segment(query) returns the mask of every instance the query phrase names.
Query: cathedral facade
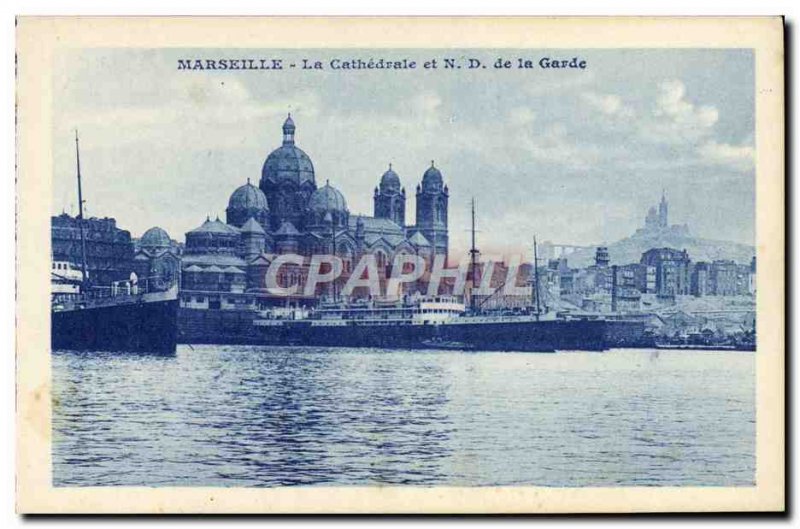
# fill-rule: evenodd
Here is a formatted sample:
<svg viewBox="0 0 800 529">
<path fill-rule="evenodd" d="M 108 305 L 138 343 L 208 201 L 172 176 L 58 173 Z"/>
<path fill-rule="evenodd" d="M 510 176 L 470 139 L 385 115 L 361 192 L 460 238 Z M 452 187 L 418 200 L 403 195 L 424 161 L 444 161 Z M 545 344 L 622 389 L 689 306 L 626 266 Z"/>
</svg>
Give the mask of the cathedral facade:
<svg viewBox="0 0 800 529">
<path fill-rule="evenodd" d="M 436 255 L 448 255 L 448 188 L 440 171 L 433 163 L 425 171 L 415 191 L 416 207 L 413 225 L 407 221 L 406 190 L 390 164 L 373 191 L 373 216 L 350 212 L 345 196 L 327 180 L 320 185 L 311 159 L 296 143 L 296 127 L 290 115 L 282 125 L 282 143 L 266 157 L 257 187 L 249 180 L 230 195 L 225 213 L 225 220 L 207 218 L 201 225 L 185 234 L 185 243 L 181 257 L 181 282 L 184 306 L 199 308 L 231 308 L 237 303 L 253 304 L 253 299 L 240 296 L 215 296 L 214 293 L 250 294 L 266 296 L 265 275 L 270 263 L 280 254 L 295 254 L 308 258 L 316 254 L 337 255 L 343 262 L 342 283 L 346 281 L 355 264 L 365 254 L 374 254 L 381 277 L 389 277 L 392 263 L 398 254 L 413 254 L 431 262 Z M 278 279 L 280 285 L 302 284 L 308 272 L 307 265 L 283 265 Z"/>
</svg>

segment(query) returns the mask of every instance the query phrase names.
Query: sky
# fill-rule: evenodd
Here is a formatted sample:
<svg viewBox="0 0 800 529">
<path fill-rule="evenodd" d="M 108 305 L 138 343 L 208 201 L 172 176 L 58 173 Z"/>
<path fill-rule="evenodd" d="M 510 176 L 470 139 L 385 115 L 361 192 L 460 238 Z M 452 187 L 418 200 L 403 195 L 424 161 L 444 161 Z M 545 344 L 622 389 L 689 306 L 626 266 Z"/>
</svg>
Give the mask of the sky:
<svg viewBox="0 0 800 529">
<path fill-rule="evenodd" d="M 450 188 L 450 243 L 456 252 L 468 248 L 469 202 L 476 197 L 480 247 L 496 251 L 528 245 L 535 234 L 540 241 L 584 245 L 609 243 L 632 234 L 664 191 L 669 201 L 671 223 L 687 223 L 694 236 L 755 244 L 754 64 L 752 50 L 332 50 L 94 49 L 66 51 L 54 59 L 53 213 L 76 212 L 74 129 L 79 129 L 86 215 L 113 217 L 136 238 L 152 225 L 162 226 L 177 241 L 209 216 L 223 218 L 230 194 L 249 179 L 257 185 L 266 156 L 282 142 L 281 124 L 290 111 L 297 127 L 296 142 L 313 160 L 318 186 L 328 181 L 344 193 L 351 214 L 372 214 L 372 192 L 390 162 L 408 191 L 406 223 L 414 223 L 414 189 L 433 159 Z M 286 66 L 304 58 L 323 61 L 325 70 L 178 71 L 178 59 L 280 58 Z M 416 70 L 331 70 L 328 62 L 333 59 L 407 58 L 419 62 Z M 493 69 L 496 59 L 540 61 L 543 57 L 586 60 L 586 69 Z M 442 57 L 478 60 L 487 68 L 442 69 Z M 423 69 L 423 62 L 438 58 L 439 69 Z"/>
</svg>

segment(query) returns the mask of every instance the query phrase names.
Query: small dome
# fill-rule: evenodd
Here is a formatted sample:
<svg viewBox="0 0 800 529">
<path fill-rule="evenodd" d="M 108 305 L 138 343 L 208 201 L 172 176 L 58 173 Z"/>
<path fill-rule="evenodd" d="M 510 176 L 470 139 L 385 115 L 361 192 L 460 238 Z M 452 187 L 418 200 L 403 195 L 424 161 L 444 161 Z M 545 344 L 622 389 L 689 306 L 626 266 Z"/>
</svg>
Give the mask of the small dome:
<svg viewBox="0 0 800 529">
<path fill-rule="evenodd" d="M 347 207 L 344 195 L 335 188 L 326 183 L 326 185 L 316 190 L 309 199 L 308 208 L 314 212 L 325 212 L 332 211 L 347 212 Z"/>
<path fill-rule="evenodd" d="M 140 240 L 140 246 L 144 248 L 167 248 L 171 246 L 171 240 L 167 232 L 163 229 L 159 227 L 152 227 L 143 234 Z"/>
<path fill-rule="evenodd" d="M 440 190 L 443 185 L 443 177 L 440 171 L 436 168 L 432 162 L 430 167 L 426 170 L 423 176 L 422 183 L 423 189 L 428 190 Z"/>
<path fill-rule="evenodd" d="M 230 197 L 228 205 L 228 210 L 239 209 L 257 209 L 268 210 L 268 203 L 265 194 L 257 187 L 251 184 L 249 180 L 246 184 L 236 189 Z"/>
<path fill-rule="evenodd" d="M 388 170 L 382 175 L 380 182 L 380 188 L 382 192 L 392 191 L 399 192 L 401 188 L 401 184 L 400 179 L 396 172 L 393 171 L 391 163 Z"/>
</svg>

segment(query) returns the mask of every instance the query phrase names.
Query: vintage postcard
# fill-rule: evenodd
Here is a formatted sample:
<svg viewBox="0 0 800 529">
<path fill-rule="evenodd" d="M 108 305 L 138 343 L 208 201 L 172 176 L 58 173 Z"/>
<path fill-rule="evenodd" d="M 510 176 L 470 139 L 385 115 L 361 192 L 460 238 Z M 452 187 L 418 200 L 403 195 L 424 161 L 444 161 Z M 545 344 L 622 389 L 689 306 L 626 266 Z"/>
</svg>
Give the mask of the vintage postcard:
<svg viewBox="0 0 800 529">
<path fill-rule="evenodd" d="M 43 18 L 17 20 L 18 275 L 17 366 L 17 510 L 27 513 L 520 513 L 772 511 L 784 510 L 784 190 L 783 21 L 779 18 Z"/>
</svg>

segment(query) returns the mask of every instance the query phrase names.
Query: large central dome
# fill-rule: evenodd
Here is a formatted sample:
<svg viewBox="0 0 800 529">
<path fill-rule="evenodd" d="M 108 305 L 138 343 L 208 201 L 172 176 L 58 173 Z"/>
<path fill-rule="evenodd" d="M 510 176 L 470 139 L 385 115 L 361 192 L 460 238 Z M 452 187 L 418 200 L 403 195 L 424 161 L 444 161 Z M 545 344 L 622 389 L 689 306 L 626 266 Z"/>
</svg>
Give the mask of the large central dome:
<svg viewBox="0 0 800 529">
<path fill-rule="evenodd" d="M 295 145 L 294 134 L 296 128 L 290 115 L 283 124 L 283 144 L 269 154 L 263 166 L 260 187 L 264 190 L 266 185 L 284 182 L 289 182 L 299 186 L 305 182 L 309 182 L 315 186 L 315 177 L 313 165 L 307 154 L 301 149 Z"/>
</svg>

